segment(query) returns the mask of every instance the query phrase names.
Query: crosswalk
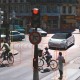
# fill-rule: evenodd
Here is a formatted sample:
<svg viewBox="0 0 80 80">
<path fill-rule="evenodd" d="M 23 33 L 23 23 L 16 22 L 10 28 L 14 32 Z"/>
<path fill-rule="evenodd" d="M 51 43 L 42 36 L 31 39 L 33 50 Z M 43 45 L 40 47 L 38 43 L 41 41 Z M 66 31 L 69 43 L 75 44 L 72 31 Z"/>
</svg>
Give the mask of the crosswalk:
<svg viewBox="0 0 80 80">
<path fill-rule="evenodd" d="M 25 42 L 24 43 L 20 42 L 16 42 L 12 44 L 11 47 L 11 48 L 15 48 L 16 49 L 17 48 L 22 50 L 30 48 L 30 49 L 34 46 L 32 44 Z M 16 45 L 15 46 L 15 44 L 16 44 Z"/>
</svg>

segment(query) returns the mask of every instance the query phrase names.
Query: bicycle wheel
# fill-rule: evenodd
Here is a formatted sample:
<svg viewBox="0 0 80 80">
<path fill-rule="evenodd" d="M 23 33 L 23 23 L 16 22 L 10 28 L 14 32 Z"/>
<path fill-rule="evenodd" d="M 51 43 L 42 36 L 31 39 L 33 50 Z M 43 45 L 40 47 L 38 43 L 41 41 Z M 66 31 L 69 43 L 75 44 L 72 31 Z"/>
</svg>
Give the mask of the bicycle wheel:
<svg viewBox="0 0 80 80">
<path fill-rule="evenodd" d="M 14 58 L 12 54 L 13 53 L 9 53 L 8 59 L 7 59 L 9 64 L 13 64 L 14 62 Z"/>
<path fill-rule="evenodd" d="M 4 56 L 3 52 L 0 56 L 0 65 L 2 65 L 4 60 Z"/>
<path fill-rule="evenodd" d="M 56 60 L 51 60 L 50 62 L 50 66 L 52 69 L 56 69 L 58 66 L 58 64 Z"/>
<path fill-rule="evenodd" d="M 38 67 L 42 67 L 44 65 L 44 61 L 42 59 L 38 59 Z"/>
</svg>

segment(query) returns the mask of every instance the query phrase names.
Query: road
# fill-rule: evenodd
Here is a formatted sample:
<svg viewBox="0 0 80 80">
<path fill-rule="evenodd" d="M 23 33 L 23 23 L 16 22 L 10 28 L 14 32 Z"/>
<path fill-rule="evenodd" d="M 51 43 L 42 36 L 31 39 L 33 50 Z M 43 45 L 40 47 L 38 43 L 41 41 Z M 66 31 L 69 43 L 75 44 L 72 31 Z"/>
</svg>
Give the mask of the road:
<svg viewBox="0 0 80 80">
<path fill-rule="evenodd" d="M 12 42 L 11 44 L 11 48 L 16 49 L 14 50 L 18 50 L 19 54 L 14 56 L 15 60 L 13 61 L 15 61 L 13 65 L 14 66 L 6 67 L 0 67 L 0 80 L 33 80 L 33 62 L 32 62 L 34 54 L 34 47 L 30 42 L 28 38 L 28 36 L 27 34 L 25 40 L 18 42 Z M 66 50 L 61 50 L 66 60 L 67 63 L 79 56 L 80 56 L 79 49 L 80 51 L 80 34 L 73 34 L 75 37 L 75 45 L 72 46 Z M 47 37 L 43 37 L 40 44 L 39 43 L 39 48 L 44 49 L 47 45 L 49 39 L 52 35 L 53 34 L 48 34 Z M 60 50 L 49 50 L 51 54 L 53 57 L 53 59 L 56 59 L 58 55 L 58 53 Z M 49 74 L 53 72 L 54 71 L 51 71 L 47 73 L 43 73 L 39 72 L 39 76 L 40 80 L 45 77 Z"/>
</svg>

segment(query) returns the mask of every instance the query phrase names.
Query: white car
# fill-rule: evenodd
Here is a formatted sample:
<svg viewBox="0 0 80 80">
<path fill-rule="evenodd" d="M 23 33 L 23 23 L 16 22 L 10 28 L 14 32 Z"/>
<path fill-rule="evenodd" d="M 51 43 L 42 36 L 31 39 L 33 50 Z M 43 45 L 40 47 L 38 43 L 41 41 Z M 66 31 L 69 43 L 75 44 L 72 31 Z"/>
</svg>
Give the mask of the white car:
<svg viewBox="0 0 80 80">
<path fill-rule="evenodd" d="M 10 31 L 10 37 L 11 41 L 16 41 L 20 40 L 20 41 L 25 38 L 25 34 L 23 33 L 17 32 L 19 31 Z"/>
<path fill-rule="evenodd" d="M 2 34 L 1 35 L 1 43 L 6 37 L 6 35 Z"/>
<path fill-rule="evenodd" d="M 6 35 L 2 34 L 1 33 L 1 37 L 2 39 L 6 37 Z"/>
<path fill-rule="evenodd" d="M 55 33 L 50 39 L 48 42 L 49 49 L 50 48 L 63 48 L 67 49 L 68 47 L 69 46 L 75 43 L 75 39 L 73 34 L 72 36 L 72 33 Z"/>
<path fill-rule="evenodd" d="M 42 28 L 37 28 L 37 32 L 39 32 L 42 37 L 43 37 L 47 36 L 47 32 L 41 29 Z M 33 32 L 34 30 L 35 32 L 35 28 L 30 28 L 29 33 Z"/>
<path fill-rule="evenodd" d="M 19 40 L 20 41 L 25 38 L 25 34 L 23 33 L 21 33 L 17 31 L 10 31 L 10 36 L 9 34 L 11 41 L 18 41 Z M 6 36 L 5 34 L 1 34 L 1 40 L 2 42 L 4 38 L 5 40 Z"/>
</svg>

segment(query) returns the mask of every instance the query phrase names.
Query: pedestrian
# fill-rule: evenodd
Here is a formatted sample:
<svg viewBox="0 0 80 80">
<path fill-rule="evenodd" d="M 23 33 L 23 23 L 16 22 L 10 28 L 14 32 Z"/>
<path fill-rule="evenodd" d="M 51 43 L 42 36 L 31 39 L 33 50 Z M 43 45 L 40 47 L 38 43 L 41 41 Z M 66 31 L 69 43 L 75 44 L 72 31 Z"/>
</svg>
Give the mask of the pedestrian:
<svg viewBox="0 0 80 80">
<path fill-rule="evenodd" d="M 57 59 L 58 61 L 58 67 L 60 76 L 59 79 L 62 79 L 63 77 L 63 63 L 65 63 L 65 60 L 63 56 L 62 57 L 62 52 L 59 52 L 59 55 Z"/>
</svg>

